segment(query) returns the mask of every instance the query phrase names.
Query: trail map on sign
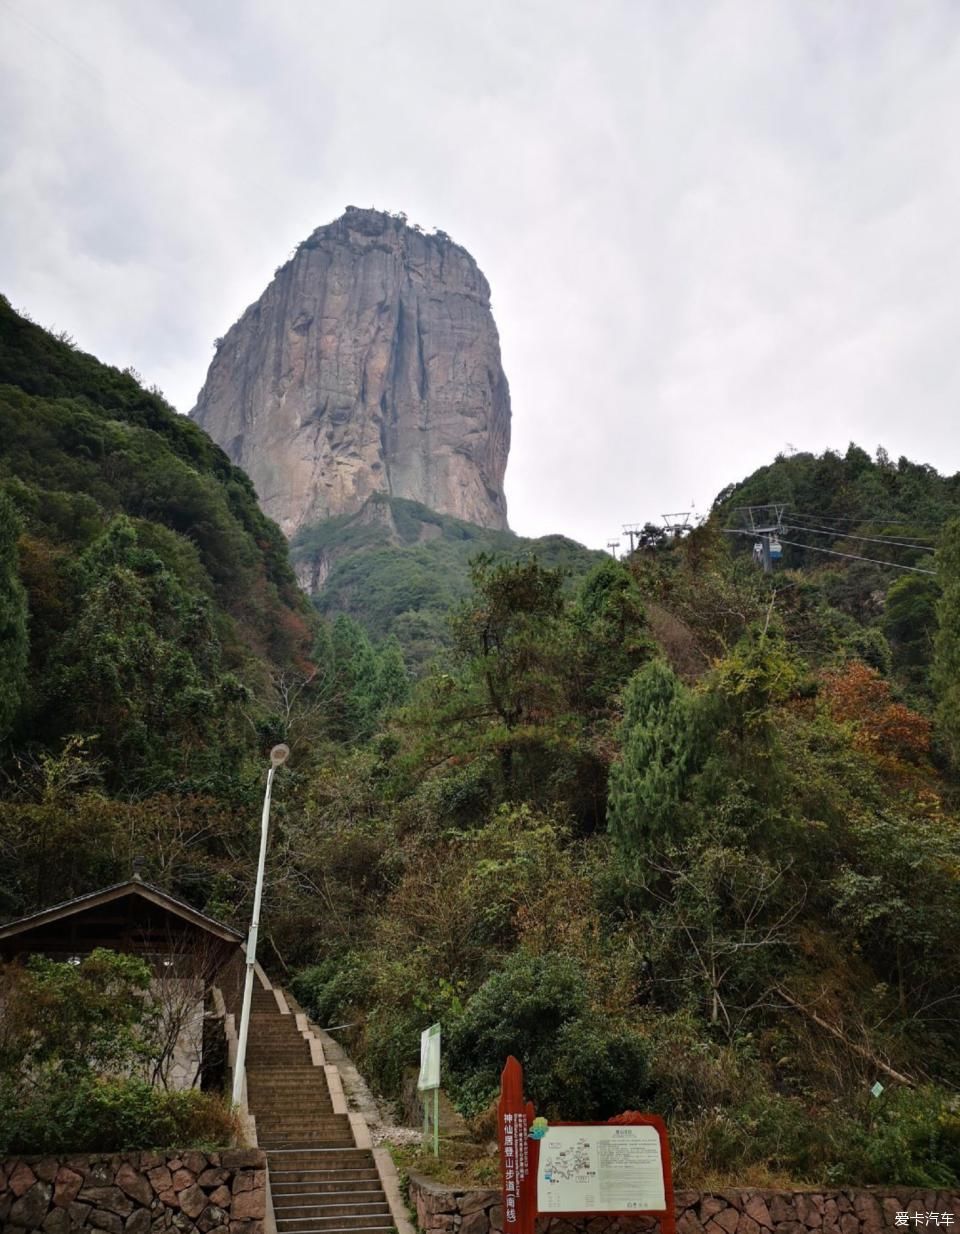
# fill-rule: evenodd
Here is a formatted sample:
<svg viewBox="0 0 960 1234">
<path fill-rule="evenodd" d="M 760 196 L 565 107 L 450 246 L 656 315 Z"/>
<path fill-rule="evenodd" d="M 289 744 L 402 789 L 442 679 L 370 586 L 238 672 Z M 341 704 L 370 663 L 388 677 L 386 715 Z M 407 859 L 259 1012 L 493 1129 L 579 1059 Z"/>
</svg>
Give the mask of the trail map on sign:
<svg viewBox="0 0 960 1234">
<path fill-rule="evenodd" d="M 666 1204 L 660 1139 L 655 1127 L 626 1125 L 566 1126 L 551 1126 L 541 1141 L 537 1185 L 537 1207 L 540 1212 L 664 1211 Z"/>
</svg>

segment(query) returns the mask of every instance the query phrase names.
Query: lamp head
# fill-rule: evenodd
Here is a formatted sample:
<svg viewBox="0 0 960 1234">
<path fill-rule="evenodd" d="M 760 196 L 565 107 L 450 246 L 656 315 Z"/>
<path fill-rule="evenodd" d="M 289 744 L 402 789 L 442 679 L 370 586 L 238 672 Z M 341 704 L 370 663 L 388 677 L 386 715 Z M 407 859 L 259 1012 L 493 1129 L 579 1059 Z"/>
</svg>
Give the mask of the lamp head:
<svg viewBox="0 0 960 1234">
<path fill-rule="evenodd" d="M 270 753 L 270 759 L 272 768 L 276 769 L 285 763 L 290 753 L 289 747 L 285 744 L 281 743 L 273 747 Z"/>
</svg>

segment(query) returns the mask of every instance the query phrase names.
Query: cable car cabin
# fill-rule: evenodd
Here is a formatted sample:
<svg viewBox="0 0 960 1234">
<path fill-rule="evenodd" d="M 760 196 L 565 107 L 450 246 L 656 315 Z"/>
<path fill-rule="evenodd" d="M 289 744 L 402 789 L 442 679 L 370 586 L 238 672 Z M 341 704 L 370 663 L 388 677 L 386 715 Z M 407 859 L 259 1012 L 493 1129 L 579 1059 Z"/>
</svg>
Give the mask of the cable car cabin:
<svg viewBox="0 0 960 1234">
<path fill-rule="evenodd" d="M 780 541 L 775 537 L 771 537 L 769 544 L 770 557 L 772 561 L 778 561 L 782 559 L 782 547 Z"/>
</svg>

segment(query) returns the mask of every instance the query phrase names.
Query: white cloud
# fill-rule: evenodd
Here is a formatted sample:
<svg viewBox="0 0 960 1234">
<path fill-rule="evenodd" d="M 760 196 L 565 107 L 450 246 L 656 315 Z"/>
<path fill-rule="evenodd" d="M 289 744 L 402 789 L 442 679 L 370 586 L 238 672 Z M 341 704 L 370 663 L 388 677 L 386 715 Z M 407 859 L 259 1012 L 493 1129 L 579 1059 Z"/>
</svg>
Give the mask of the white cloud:
<svg viewBox="0 0 960 1234">
<path fill-rule="evenodd" d="M 952 146 L 960 121 L 960 14 L 950 0 L 836 4 L 735 0 L 669 5 L 631 0 L 463 0 L 454 6 L 437 0 L 284 0 L 127 1 L 7 0 L 0 8 L 0 288 L 38 319 L 71 330 L 85 347 L 116 364 L 132 364 L 187 411 L 203 378 L 212 343 L 257 295 L 297 241 L 350 203 L 402 210 L 426 226 L 440 226 L 472 251 L 490 280 L 514 407 L 514 445 L 507 479 L 512 525 L 524 533 L 560 530 L 601 545 L 625 522 L 699 504 L 791 442 L 802 449 L 881 443 L 948 471 L 960 468 L 958 322 L 960 174 Z"/>
</svg>

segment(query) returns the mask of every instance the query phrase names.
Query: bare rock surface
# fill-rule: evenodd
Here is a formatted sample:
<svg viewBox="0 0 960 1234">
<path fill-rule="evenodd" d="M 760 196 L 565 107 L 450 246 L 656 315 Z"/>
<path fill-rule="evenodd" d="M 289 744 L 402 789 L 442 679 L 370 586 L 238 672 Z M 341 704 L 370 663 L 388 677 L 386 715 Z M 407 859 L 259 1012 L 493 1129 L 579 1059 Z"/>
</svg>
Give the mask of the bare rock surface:
<svg viewBox="0 0 960 1234">
<path fill-rule="evenodd" d="M 359 510 L 376 491 L 418 501 L 430 508 L 490 529 L 507 527 L 503 480 L 510 440 L 510 403 L 487 281 L 468 252 L 441 233 L 427 235 L 398 216 L 350 207 L 341 218 L 314 231 L 220 342 L 192 416 L 252 479 L 264 510 L 290 537 L 302 526 Z"/>
</svg>

